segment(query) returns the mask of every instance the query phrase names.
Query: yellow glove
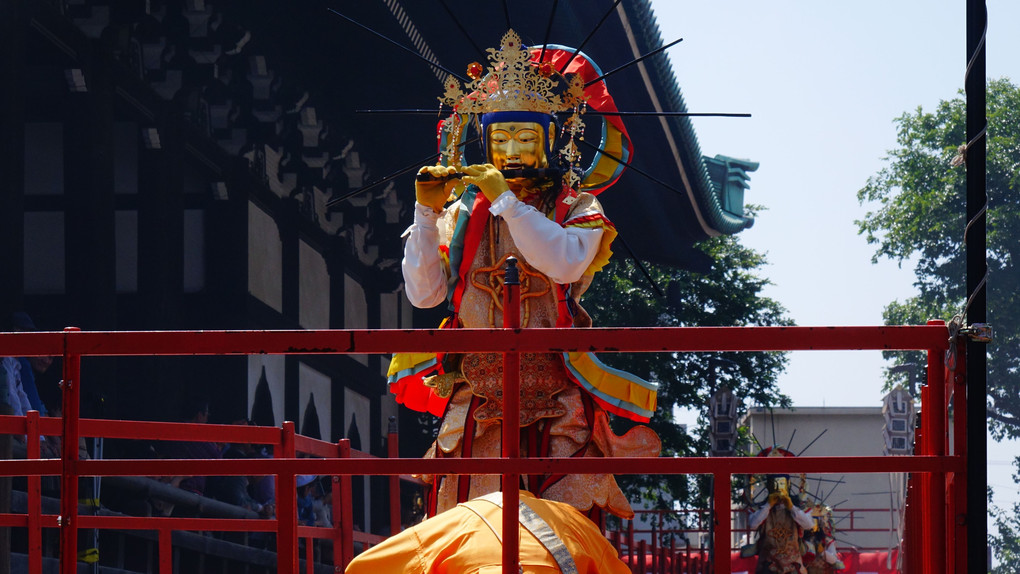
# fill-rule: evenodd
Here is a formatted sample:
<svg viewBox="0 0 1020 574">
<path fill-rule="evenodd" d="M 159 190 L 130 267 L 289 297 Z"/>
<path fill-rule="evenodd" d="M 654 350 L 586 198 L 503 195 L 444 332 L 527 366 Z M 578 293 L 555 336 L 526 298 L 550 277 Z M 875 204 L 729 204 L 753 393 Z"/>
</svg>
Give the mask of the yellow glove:
<svg viewBox="0 0 1020 574">
<path fill-rule="evenodd" d="M 418 172 L 419 175 L 427 173 L 432 175 L 437 180 L 433 181 L 415 181 L 416 195 L 416 201 L 420 204 L 431 208 L 437 213 L 442 211 L 449 197 L 451 189 L 459 183 L 457 179 L 444 179 L 449 175 L 455 173 L 456 169 L 451 166 L 432 166 L 423 166 Z"/>
<path fill-rule="evenodd" d="M 481 190 L 487 199 L 491 202 L 504 192 L 510 189 L 502 173 L 491 164 L 482 164 L 464 167 L 462 170 L 467 175 L 463 177 L 463 181 L 477 185 Z"/>
<path fill-rule="evenodd" d="M 769 495 L 768 500 L 769 506 L 774 506 L 781 501 L 785 507 L 789 509 L 792 509 L 794 505 L 790 497 L 784 493 L 778 492 Z"/>
</svg>

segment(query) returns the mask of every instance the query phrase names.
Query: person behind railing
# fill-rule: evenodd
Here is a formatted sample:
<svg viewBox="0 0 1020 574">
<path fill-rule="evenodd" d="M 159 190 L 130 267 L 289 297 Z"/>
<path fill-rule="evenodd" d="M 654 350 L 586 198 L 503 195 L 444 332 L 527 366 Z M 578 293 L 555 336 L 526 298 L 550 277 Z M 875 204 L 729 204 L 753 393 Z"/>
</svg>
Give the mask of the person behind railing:
<svg viewBox="0 0 1020 574">
<path fill-rule="evenodd" d="M 326 527 L 331 526 L 332 507 L 330 503 L 326 501 L 327 490 L 323 488 L 322 478 L 315 475 L 297 475 L 296 480 L 298 521 L 303 525 L 309 526 Z"/>
<path fill-rule="evenodd" d="M 18 416 L 23 416 L 30 410 L 37 410 L 45 417 L 46 410 L 39 399 L 35 388 L 32 367 L 28 358 L 8 357 L 1 357 L 0 362 L 0 407 L 3 413 Z M 4 324 L 2 329 L 16 332 L 35 331 L 35 326 L 31 319 L 26 313 L 20 312 L 13 314 Z M 38 404 L 34 406 L 28 395 L 32 392 Z"/>
<path fill-rule="evenodd" d="M 502 492 L 496 492 L 458 505 L 409 529 L 404 530 L 357 556 L 347 567 L 346 574 L 368 574 L 393 573 L 420 574 L 469 572 L 483 574 L 499 574 L 502 570 Z M 573 507 L 565 503 L 540 499 L 526 491 L 520 491 L 519 522 L 519 561 L 521 573 L 631 574 L 631 570 L 619 557 L 616 551 L 595 524 Z"/>
<path fill-rule="evenodd" d="M 52 357 L 1 357 L 0 362 L 0 414 L 7 414 L 17 416 L 25 416 L 29 410 L 36 410 L 43 416 L 48 416 L 48 410 L 40 398 L 35 385 L 35 372 L 44 373 L 52 363 Z M 4 324 L 4 329 L 16 332 L 28 332 L 36 330 L 35 324 L 26 312 L 17 312 Z M 42 458 L 57 458 L 61 456 L 59 442 L 47 437 L 40 437 L 40 449 Z M 24 435 L 14 435 L 13 440 L 23 446 L 26 438 Z"/>
<path fill-rule="evenodd" d="M 266 477 L 260 476 L 253 476 L 239 475 L 237 476 L 212 476 L 207 479 L 205 492 L 206 496 L 256 512 L 263 518 L 271 518 L 275 516 L 275 506 L 271 499 L 263 504 L 253 496 L 253 486 Z M 227 446 L 222 455 L 223 459 L 253 459 L 260 458 L 258 450 L 255 446 L 249 443 L 234 443 Z M 231 423 L 237 425 L 250 424 L 250 421 L 242 420 Z"/>
<path fill-rule="evenodd" d="M 24 416 L 31 407 L 23 386 L 23 380 L 21 372 L 22 366 L 17 357 L 1 357 L 0 362 L 0 414 Z"/>
<path fill-rule="evenodd" d="M 37 357 L 21 357 L 17 359 L 21 366 L 20 375 L 25 396 L 31 409 L 39 411 L 42 417 L 50 416 L 46 405 L 40 397 L 37 387 L 35 373 L 44 374 L 52 365 L 53 357 L 47 356 L 39 356 Z M 34 322 L 27 312 L 20 311 L 12 314 L 4 329 L 16 332 L 33 332 L 38 330 Z"/>
<path fill-rule="evenodd" d="M 220 445 L 212 442 L 194 441 L 170 441 L 156 447 L 160 458 L 171 459 L 222 459 L 222 449 Z M 185 400 L 183 412 L 183 422 L 194 424 L 205 424 L 209 422 L 210 410 L 209 401 L 203 397 L 197 396 L 191 396 Z M 167 482 L 184 490 L 200 495 L 205 495 L 207 476 L 173 476 L 171 477 L 160 477 L 162 481 Z M 171 513 L 165 508 L 154 508 L 166 516 Z"/>
<path fill-rule="evenodd" d="M 298 521 L 303 525 L 308 526 L 315 526 L 316 520 L 314 506 L 314 492 L 317 487 L 316 482 L 317 476 L 313 475 L 297 475 L 296 480 Z"/>
</svg>

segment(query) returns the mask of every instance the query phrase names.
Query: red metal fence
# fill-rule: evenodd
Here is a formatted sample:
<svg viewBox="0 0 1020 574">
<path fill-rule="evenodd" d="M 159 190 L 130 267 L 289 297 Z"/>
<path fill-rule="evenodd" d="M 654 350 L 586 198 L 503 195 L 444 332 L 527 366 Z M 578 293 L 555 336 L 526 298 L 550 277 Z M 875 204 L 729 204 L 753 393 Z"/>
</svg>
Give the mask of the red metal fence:
<svg viewBox="0 0 1020 574">
<path fill-rule="evenodd" d="M 847 327 L 761 327 L 530 329 L 119 332 L 85 332 L 70 328 L 63 332 L 0 333 L 0 356 L 63 355 L 63 419 L 0 416 L 0 432 L 28 435 L 28 460 L 0 460 L 0 476 L 29 476 L 29 510 L 27 515 L 0 514 L 0 525 L 29 528 L 31 572 L 40 564 L 39 528 L 60 528 L 61 574 L 75 573 L 78 528 L 158 529 L 160 573 L 170 574 L 170 534 L 173 530 L 276 531 L 279 572 L 298 572 L 298 538 L 302 536 L 332 536 L 336 563 L 344 567 L 352 557 L 349 500 L 334 500 L 342 515 L 333 528 L 317 529 L 297 525 L 295 497 L 278 496 L 276 520 L 246 520 L 80 516 L 78 512 L 78 476 L 276 475 L 279 493 L 294 493 L 296 474 L 334 475 L 347 482 L 351 476 L 462 473 L 504 475 L 504 484 L 519 474 L 602 473 L 611 468 L 632 473 L 714 475 L 714 500 L 730 500 L 731 475 L 755 473 L 911 473 L 906 525 L 906 571 L 923 573 L 966 572 L 966 536 L 961 521 L 951 518 L 965 512 L 966 406 L 962 347 L 957 354 L 954 372 L 946 372 L 944 357 L 951 345 L 944 323 L 921 326 Z M 520 353 L 550 351 L 645 352 L 861 350 L 922 350 L 928 353 L 928 384 L 922 395 L 924 409 L 915 456 L 767 458 L 763 457 L 582 459 L 519 458 L 515 452 L 500 458 L 452 459 L 352 458 L 346 441 L 333 445 L 297 436 L 286 422 L 282 429 L 206 425 L 196 428 L 185 424 L 79 419 L 79 398 L 84 384 L 79 364 L 83 356 L 299 354 L 385 354 L 399 352 L 503 352 L 512 362 Z M 177 440 L 245 441 L 279 445 L 274 459 L 188 460 L 78 460 L 78 445 L 80 436 L 173 438 Z M 43 515 L 39 509 L 39 476 L 61 476 L 61 515 Z M 731 533 L 728 505 L 716 505 L 713 535 L 715 548 L 730 548 Z M 62 459 L 39 460 L 39 434 L 61 436 L 63 448 Z M 730 572 L 730 552 L 715 552 L 711 567 L 716 572 Z M 954 440 L 951 450 L 948 439 L 948 403 L 954 402 Z M 505 393 L 507 413 L 515 406 L 517 393 Z M 517 572 L 516 556 L 504 563 L 504 572 Z M 342 486 L 333 490 L 336 498 L 351 491 Z M 324 458 L 297 458 L 302 451 Z"/>
</svg>

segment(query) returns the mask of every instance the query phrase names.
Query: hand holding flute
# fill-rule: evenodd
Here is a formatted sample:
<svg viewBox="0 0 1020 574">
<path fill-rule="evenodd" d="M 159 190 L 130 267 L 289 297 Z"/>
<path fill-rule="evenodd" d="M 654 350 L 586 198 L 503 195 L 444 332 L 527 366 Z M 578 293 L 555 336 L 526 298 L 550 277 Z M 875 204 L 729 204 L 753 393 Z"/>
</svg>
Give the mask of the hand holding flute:
<svg viewBox="0 0 1020 574">
<path fill-rule="evenodd" d="M 432 165 L 422 167 L 418 172 L 415 183 L 416 201 L 420 204 L 431 208 L 437 213 L 443 210 L 453 188 L 460 184 L 459 180 L 450 176 L 458 172 L 454 167 Z"/>
</svg>

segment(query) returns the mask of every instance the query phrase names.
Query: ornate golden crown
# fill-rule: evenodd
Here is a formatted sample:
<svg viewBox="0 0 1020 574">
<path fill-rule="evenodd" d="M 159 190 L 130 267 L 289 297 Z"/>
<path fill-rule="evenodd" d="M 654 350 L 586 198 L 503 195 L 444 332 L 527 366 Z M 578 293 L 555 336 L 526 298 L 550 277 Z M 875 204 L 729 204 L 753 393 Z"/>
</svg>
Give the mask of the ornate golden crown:
<svg viewBox="0 0 1020 574">
<path fill-rule="evenodd" d="M 528 50 L 524 47 L 518 34 L 511 29 L 502 37 L 500 49 L 488 48 L 489 69 L 484 75 L 481 65 L 476 62 L 468 66 L 468 73 L 472 80 L 465 85 L 466 92 L 456 77 L 451 75 L 445 85 L 445 93 L 439 99 L 441 103 L 451 107 L 457 114 L 480 114 L 503 111 L 527 111 L 551 114 L 577 109 L 584 101 L 584 84 L 580 77 L 572 75 L 570 79 L 563 79 L 548 61 L 535 65 Z M 559 85 L 562 81 L 566 82 L 565 90 Z"/>
<path fill-rule="evenodd" d="M 462 89 L 460 81 L 452 74 L 447 81 L 440 102 L 453 109 L 453 115 L 441 123 L 439 163 L 446 165 L 461 165 L 461 146 L 464 130 L 471 118 L 494 112 L 522 111 L 553 115 L 560 112 L 573 111 L 572 115 L 561 124 L 561 135 L 570 135 L 559 152 L 566 164 L 574 168 L 581 156 L 574 138 L 583 137 L 584 124 L 581 117 L 586 109 L 585 83 L 579 74 L 572 74 L 567 78 L 561 75 L 549 61 L 533 63 L 529 50 L 524 47 L 518 34 L 511 29 L 502 37 L 500 49 L 488 48 L 489 69 L 485 71 L 477 61 L 468 65 L 468 74 L 471 79 Z M 576 169 L 569 169 L 566 182 L 575 188 L 581 181 Z"/>
</svg>

